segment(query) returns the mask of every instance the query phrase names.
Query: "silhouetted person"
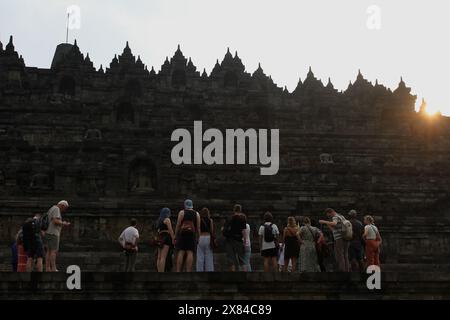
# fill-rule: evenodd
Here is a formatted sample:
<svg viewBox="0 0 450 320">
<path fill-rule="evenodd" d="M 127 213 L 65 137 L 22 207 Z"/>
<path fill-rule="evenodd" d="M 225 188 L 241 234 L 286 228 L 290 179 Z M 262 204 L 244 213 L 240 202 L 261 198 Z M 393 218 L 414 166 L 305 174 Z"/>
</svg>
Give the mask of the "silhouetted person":
<svg viewBox="0 0 450 320">
<path fill-rule="evenodd" d="M 258 233 L 260 237 L 260 243 L 261 255 L 264 259 L 264 271 L 269 273 L 271 263 L 273 273 L 278 271 L 277 257 L 278 259 L 278 238 L 280 233 L 278 228 L 273 222 L 273 215 L 269 212 L 264 213 L 264 224 L 260 228 Z"/>
<path fill-rule="evenodd" d="M 59 251 L 60 241 L 60 234 L 63 227 L 70 226 L 70 223 L 62 220 L 62 215 L 69 207 L 68 201 L 62 200 L 58 204 L 51 207 L 46 214 L 44 214 L 42 223 L 45 224 L 47 220 L 48 225 L 41 225 L 41 228 L 45 229 L 45 241 L 47 250 L 46 257 L 46 272 L 57 272 L 56 263 L 56 258 Z"/>
<path fill-rule="evenodd" d="M 197 247 L 197 252 L 196 271 L 201 272 L 213 272 L 214 270 L 213 248 L 214 244 L 214 223 L 211 218 L 210 213 L 208 208 L 203 208 L 200 212 L 200 232 L 199 239 Z"/>
<path fill-rule="evenodd" d="M 364 227 L 361 221 L 357 220 L 357 214 L 356 210 L 350 210 L 349 214 L 350 220 L 352 224 L 352 230 L 353 237 L 350 242 L 349 249 L 349 258 L 351 266 L 351 270 L 355 272 L 360 272 L 364 271 L 363 254 L 363 241 L 362 236 L 364 231 Z"/>
<path fill-rule="evenodd" d="M 375 226 L 373 217 L 369 215 L 364 217 L 364 222 L 365 224 L 363 237 L 365 241 L 366 267 L 373 265 L 380 266 L 379 253 L 380 255 L 380 248 L 382 241 L 378 228 Z"/>
<path fill-rule="evenodd" d="M 171 210 L 168 208 L 161 209 L 159 218 L 157 222 L 158 234 L 160 245 L 158 249 L 157 264 L 157 272 L 166 272 L 166 264 L 167 260 L 173 252 L 173 245 L 175 241 L 175 236 L 170 218 L 171 214 Z"/>
<path fill-rule="evenodd" d="M 176 271 L 181 272 L 184 263 L 187 272 L 191 272 L 193 263 L 195 249 L 200 228 L 200 214 L 193 209 L 193 201 L 188 199 L 184 203 L 184 210 L 179 211 L 175 233 L 176 240 L 175 244 L 178 251 L 176 262 Z"/>
<path fill-rule="evenodd" d="M 344 240 L 343 235 L 343 227 L 344 219 L 341 215 L 337 214 L 335 210 L 328 207 L 325 211 L 326 216 L 331 219 L 331 221 L 319 220 L 319 223 L 327 225 L 333 232 L 334 244 L 334 248 L 335 258 L 340 272 L 348 272 L 350 271 L 348 255 L 349 241 Z"/>
<path fill-rule="evenodd" d="M 247 271 L 245 255 L 244 241 L 243 240 L 246 236 L 246 216 L 242 212 L 242 208 L 240 204 L 236 204 L 233 209 L 233 213 L 231 217 L 228 218 L 222 230 L 223 235 L 225 238 L 225 249 L 228 262 L 230 266 L 230 271 L 239 271 L 241 267 L 245 271 Z"/>
</svg>

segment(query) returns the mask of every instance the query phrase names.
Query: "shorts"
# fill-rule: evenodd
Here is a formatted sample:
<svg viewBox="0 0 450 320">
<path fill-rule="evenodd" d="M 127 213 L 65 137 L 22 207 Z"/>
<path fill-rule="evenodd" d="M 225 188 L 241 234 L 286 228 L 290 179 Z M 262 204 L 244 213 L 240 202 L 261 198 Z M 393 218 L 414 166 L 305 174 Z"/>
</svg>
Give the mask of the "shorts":
<svg viewBox="0 0 450 320">
<path fill-rule="evenodd" d="M 168 232 L 161 232 L 159 236 L 161 243 L 162 247 L 164 245 L 166 245 L 170 247 L 173 245 L 171 236 L 170 235 Z"/>
<path fill-rule="evenodd" d="M 60 237 L 55 235 L 50 234 L 46 234 L 45 237 L 46 245 L 48 250 L 55 251 L 59 251 L 59 247 Z"/>
<path fill-rule="evenodd" d="M 261 251 L 261 256 L 264 257 L 278 257 L 278 252 L 277 248 L 273 248 L 269 249 L 266 249 Z"/>
<path fill-rule="evenodd" d="M 244 247 L 244 245 L 242 241 L 236 240 L 231 238 L 227 238 L 225 241 L 225 248 L 228 264 L 234 266 L 239 269 L 239 266 L 243 266 L 246 265 Z"/>
<path fill-rule="evenodd" d="M 362 246 L 354 246 L 350 244 L 348 252 L 348 256 L 350 261 L 355 260 L 359 261 L 363 260 L 363 251 Z"/>
<path fill-rule="evenodd" d="M 292 258 L 299 258 L 300 246 L 297 244 L 288 244 L 290 245 L 285 245 L 284 258 L 286 260 L 288 260 Z"/>
<path fill-rule="evenodd" d="M 43 258 L 44 256 L 44 252 L 42 240 L 40 236 L 36 236 L 32 244 L 32 246 L 27 252 L 27 257 L 30 258 L 34 259 L 39 258 Z"/>
<path fill-rule="evenodd" d="M 196 243 L 195 234 L 192 232 L 183 232 L 185 233 L 180 233 L 177 238 L 176 244 L 176 248 L 181 251 L 190 251 L 194 252 L 195 251 Z"/>
</svg>

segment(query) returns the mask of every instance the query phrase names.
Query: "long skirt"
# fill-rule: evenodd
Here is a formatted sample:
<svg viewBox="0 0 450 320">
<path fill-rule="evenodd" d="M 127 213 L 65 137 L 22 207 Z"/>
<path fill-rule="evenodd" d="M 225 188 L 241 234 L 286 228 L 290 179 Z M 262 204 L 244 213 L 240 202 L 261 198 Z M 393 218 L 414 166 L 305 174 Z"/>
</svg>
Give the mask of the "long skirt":
<svg viewBox="0 0 450 320">
<path fill-rule="evenodd" d="M 315 245 L 312 241 L 306 240 L 305 239 L 300 247 L 300 257 L 299 261 L 300 267 L 300 272 L 321 272 L 320 267 L 318 263 L 318 260 L 317 253 Z"/>
<path fill-rule="evenodd" d="M 27 258 L 28 260 L 27 255 L 24 249 L 23 245 L 18 245 L 18 261 L 17 272 L 26 272 Z"/>
</svg>

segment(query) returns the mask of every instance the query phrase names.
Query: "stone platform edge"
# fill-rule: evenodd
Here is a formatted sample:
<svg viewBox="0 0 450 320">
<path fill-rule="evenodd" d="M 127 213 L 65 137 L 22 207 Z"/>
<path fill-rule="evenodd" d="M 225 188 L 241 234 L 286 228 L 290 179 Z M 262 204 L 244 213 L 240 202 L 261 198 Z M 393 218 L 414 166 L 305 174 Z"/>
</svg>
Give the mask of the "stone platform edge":
<svg viewBox="0 0 450 320">
<path fill-rule="evenodd" d="M 442 272 L 381 272 L 381 289 L 368 290 L 366 282 L 368 275 L 352 273 L 315 273 L 293 274 L 256 272 L 248 273 L 239 272 L 195 273 L 171 273 L 159 274 L 155 272 L 119 273 L 86 272 L 81 274 L 81 290 L 69 290 L 66 283 L 70 274 L 61 273 L 0 273 L 0 300 L 172 300 L 200 300 L 204 299 L 219 300 L 317 300 L 354 300 L 427 299 L 450 299 L 450 274 Z"/>
</svg>

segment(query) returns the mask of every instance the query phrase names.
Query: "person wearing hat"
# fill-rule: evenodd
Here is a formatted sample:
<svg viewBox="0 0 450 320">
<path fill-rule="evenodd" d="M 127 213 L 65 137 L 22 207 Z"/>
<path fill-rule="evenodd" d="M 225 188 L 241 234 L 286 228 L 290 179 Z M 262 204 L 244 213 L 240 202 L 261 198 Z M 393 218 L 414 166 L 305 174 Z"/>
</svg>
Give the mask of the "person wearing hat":
<svg viewBox="0 0 450 320">
<path fill-rule="evenodd" d="M 193 263 L 195 249 L 200 228 L 201 221 L 199 213 L 194 210 L 192 200 L 188 199 L 184 203 L 184 209 L 179 212 L 176 226 L 175 235 L 176 238 L 175 245 L 178 252 L 176 262 L 176 271 L 181 273 L 184 262 L 186 272 L 191 272 Z"/>
<path fill-rule="evenodd" d="M 352 225 L 352 231 L 353 237 L 350 242 L 349 249 L 349 256 L 351 271 L 356 272 L 364 272 L 363 253 L 363 241 L 362 236 L 364 232 L 364 227 L 361 221 L 357 220 L 357 214 L 356 210 L 351 209 L 348 214 L 349 218 Z"/>
<path fill-rule="evenodd" d="M 69 204 L 66 200 L 62 200 L 57 204 L 51 207 L 46 214 L 48 217 L 48 226 L 45 232 L 45 240 L 47 249 L 46 258 L 46 272 L 57 272 L 56 263 L 56 257 L 59 250 L 60 238 L 60 234 L 63 227 L 70 226 L 70 223 L 62 220 L 62 214 L 69 208 Z"/>
</svg>

